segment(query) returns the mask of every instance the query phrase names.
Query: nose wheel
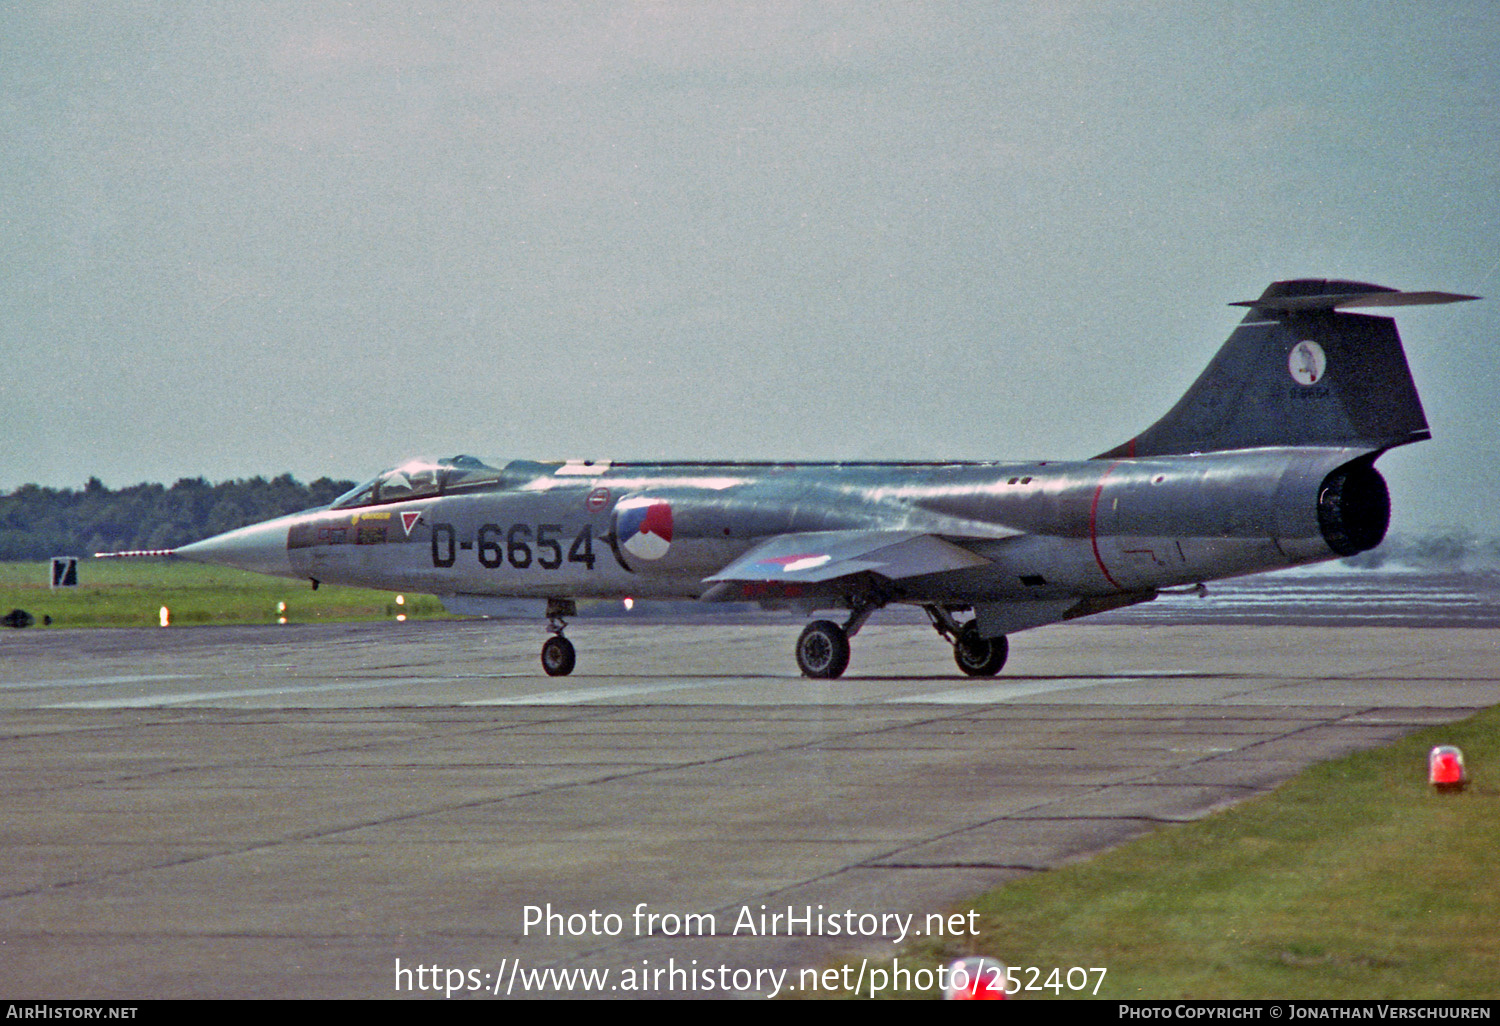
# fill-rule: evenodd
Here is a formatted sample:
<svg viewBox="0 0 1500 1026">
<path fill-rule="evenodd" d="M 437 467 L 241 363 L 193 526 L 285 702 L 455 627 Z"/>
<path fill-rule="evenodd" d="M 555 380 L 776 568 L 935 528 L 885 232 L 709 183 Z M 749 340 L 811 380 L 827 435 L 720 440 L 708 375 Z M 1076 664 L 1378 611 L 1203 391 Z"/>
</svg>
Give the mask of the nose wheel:
<svg viewBox="0 0 1500 1026">
<path fill-rule="evenodd" d="M 564 617 L 576 614 L 576 604 L 571 600 L 550 599 L 547 606 L 548 630 L 551 634 L 541 649 L 541 662 L 544 672 L 549 676 L 566 676 L 572 672 L 576 663 L 576 651 L 574 646 L 563 634 L 566 624 Z"/>
<path fill-rule="evenodd" d="M 541 651 L 541 663 L 545 673 L 550 676 L 564 676 L 571 673 L 576 663 L 576 650 L 572 643 L 566 638 L 559 634 L 548 639 L 544 644 Z"/>
</svg>

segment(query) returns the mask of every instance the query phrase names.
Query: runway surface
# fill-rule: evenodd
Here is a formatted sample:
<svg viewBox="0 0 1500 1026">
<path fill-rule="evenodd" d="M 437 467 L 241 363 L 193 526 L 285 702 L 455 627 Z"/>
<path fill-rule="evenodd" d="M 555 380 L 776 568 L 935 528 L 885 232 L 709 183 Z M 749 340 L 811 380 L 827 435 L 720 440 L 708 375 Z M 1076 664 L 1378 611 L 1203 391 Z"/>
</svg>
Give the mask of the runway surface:
<svg viewBox="0 0 1500 1026">
<path fill-rule="evenodd" d="M 581 654 L 574 677 L 541 676 L 537 626 L 479 622 L 7 633 L 0 638 L 0 992 L 15 998 L 322 997 L 626 994 L 720 996 L 797 988 L 800 971 L 894 953 L 891 937 L 991 886 L 1208 813 L 1273 787 L 1305 766 L 1500 702 L 1500 647 L 1492 630 L 1235 626 L 1162 627 L 1067 625 L 1018 634 L 1003 676 L 976 682 L 956 675 L 949 651 L 927 627 L 871 624 L 856 638 L 849 675 L 829 684 L 797 677 L 790 650 L 798 625 L 629 626 L 579 621 L 569 631 Z"/>
</svg>

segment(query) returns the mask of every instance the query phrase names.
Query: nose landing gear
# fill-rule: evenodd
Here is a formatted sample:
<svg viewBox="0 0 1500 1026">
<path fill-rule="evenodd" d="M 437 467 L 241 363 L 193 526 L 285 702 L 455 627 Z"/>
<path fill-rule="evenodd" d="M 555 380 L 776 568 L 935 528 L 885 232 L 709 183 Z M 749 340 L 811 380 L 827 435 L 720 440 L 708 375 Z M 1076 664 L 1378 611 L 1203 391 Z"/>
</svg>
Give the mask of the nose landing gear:
<svg viewBox="0 0 1500 1026">
<path fill-rule="evenodd" d="M 568 599 L 549 599 L 547 605 L 548 631 L 552 634 L 542 646 L 541 661 L 544 672 L 550 676 L 565 676 L 572 672 L 576 663 L 576 651 L 574 645 L 562 634 L 566 626 L 564 617 L 576 615 L 576 602 Z"/>
</svg>

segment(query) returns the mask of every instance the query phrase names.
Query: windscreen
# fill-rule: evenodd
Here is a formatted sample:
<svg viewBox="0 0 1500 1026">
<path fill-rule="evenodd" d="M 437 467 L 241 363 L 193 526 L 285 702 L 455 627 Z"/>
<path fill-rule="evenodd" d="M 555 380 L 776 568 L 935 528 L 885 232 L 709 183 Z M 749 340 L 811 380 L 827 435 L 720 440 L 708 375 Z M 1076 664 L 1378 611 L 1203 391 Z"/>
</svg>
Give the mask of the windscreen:
<svg viewBox="0 0 1500 1026">
<path fill-rule="evenodd" d="M 491 486 L 499 482 L 502 472 L 471 456 L 459 456 L 435 461 L 413 460 L 383 473 L 336 499 L 331 508 L 340 509 L 391 503 L 423 498 L 453 491 L 469 491 Z"/>
</svg>

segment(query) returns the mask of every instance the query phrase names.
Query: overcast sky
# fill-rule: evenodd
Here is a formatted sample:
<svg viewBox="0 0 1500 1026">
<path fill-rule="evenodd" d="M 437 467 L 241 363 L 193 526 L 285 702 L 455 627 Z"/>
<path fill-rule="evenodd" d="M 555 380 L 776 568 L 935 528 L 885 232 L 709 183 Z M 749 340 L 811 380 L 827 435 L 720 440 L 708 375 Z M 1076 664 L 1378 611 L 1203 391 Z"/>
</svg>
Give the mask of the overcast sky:
<svg viewBox="0 0 1500 1026">
<path fill-rule="evenodd" d="M 0 402 L 5 432 L 0 490 L 31 482 L 57 486 L 280 474 L 363 478 L 411 456 L 827 459 L 1082 458 L 1125 440 L 1163 413 L 1197 375 L 1243 313 L 1226 307 L 1287 276 L 1339 277 L 1500 297 L 1500 4 L 1493 3 L 730 3 L 132 3 L 34 1 L 7 6 L 0 42 Z M 1500 534 L 1500 300 L 1401 311 L 1400 326 L 1436 439 L 1383 457 L 1400 531 L 1455 525 Z"/>
</svg>

